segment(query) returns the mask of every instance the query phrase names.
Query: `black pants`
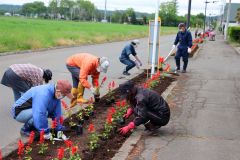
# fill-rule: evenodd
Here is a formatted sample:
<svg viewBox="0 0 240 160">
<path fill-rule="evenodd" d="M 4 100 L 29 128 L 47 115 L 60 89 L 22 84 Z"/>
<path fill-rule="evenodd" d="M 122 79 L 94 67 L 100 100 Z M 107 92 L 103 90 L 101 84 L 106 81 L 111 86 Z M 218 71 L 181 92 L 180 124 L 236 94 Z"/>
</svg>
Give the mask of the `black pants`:
<svg viewBox="0 0 240 160">
<path fill-rule="evenodd" d="M 147 114 L 147 116 L 150 121 L 153 125 L 164 126 L 167 124 L 168 124 L 170 117 L 170 112 L 162 113 L 164 112 L 154 112 L 148 111 Z"/>
</svg>

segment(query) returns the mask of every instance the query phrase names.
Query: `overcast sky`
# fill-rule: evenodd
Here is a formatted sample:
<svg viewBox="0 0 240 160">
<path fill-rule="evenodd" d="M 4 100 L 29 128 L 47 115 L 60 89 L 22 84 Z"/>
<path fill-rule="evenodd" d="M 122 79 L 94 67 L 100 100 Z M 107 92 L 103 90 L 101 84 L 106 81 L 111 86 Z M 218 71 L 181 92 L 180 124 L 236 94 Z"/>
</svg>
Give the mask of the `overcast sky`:
<svg viewBox="0 0 240 160">
<path fill-rule="evenodd" d="M 156 0 L 107 0 L 107 9 L 112 10 L 120 10 L 128 8 L 134 8 L 135 11 L 145 12 L 150 13 L 154 13 L 155 11 Z M 207 11 L 207 15 L 211 14 L 213 15 L 217 15 L 220 13 L 220 9 L 222 5 L 224 0 L 217 0 L 215 0 L 220 2 L 211 3 L 208 3 Z M 205 4 L 205 0 L 192 0 L 192 8 L 191 13 L 193 14 L 204 13 Z M 178 0 L 178 13 L 179 15 L 183 15 L 187 14 L 188 4 L 188 0 Z M 24 4 L 24 3 L 36 1 L 37 0 L 0 0 L 0 4 Z M 104 9 L 104 6 L 105 0 L 89 0 L 96 5 L 98 9 Z M 37 1 L 42 1 L 47 5 L 48 5 L 50 0 L 39 0 Z M 240 0 L 232 0 L 232 3 L 240 3 Z M 168 0 L 159 0 L 161 4 L 161 2 L 165 2 Z M 225 0 L 228 4 L 229 0 Z M 214 0 L 207 0 L 211 2 Z"/>
</svg>

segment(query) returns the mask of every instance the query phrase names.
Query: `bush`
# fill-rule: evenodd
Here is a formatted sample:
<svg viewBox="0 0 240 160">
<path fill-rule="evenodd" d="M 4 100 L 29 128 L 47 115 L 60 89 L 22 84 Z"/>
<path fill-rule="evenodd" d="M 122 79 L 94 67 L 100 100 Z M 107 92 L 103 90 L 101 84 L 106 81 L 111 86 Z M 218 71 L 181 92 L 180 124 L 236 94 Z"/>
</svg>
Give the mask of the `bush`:
<svg viewBox="0 0 240 160">
<path fill-rule="evenodd" d="M 234 42 L 240 43 L 240 26 L 231 26 L 233 27 L 229 27 L 228 32 L 229 37 L 231 41 L 236 41 Z"/>
</svg>

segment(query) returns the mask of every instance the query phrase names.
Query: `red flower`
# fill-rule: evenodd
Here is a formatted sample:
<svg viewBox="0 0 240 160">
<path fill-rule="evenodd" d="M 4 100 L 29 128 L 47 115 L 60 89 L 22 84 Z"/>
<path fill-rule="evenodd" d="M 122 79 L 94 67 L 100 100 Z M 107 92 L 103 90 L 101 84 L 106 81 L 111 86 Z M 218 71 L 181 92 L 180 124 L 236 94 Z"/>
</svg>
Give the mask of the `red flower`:
<svg viewBox="0 0 240 160">
<path fill-rule="evenodd" d="M 57 156 L 58 160 L 62 160 L 64 157 L 64 148 L 62 147 L 58 149 L 58 151 Z"/>
<path fill-rule="evenodd" d="M 112 88 L 115 88 L 115 81 L 112 81 Z"/>
<path fill-rule="evenodd" d="M 62 126 L 63 125 L 64 119 L 64 117 L 62 116 L 60 116 L 59 122 Z"/>
<path fill-rule="evenodd" d="M 41 130 L 40 135 L 39 143 L 41 144 L 44 143 L 44 130 Z"/>
<path fill-rule="evenodd" d="M 2 155 L 1 149 L 0 151 L 0 160 L 3 160 Z"/>
<path fill-rule="evenodd" d="M 164 70 L 165 71 L 169 71 L 170 67 L 170 65 L 168 63 L 166 67 Z"/>
<path fill-rule="evenodd" d="M 101 85 L 102 87 L 102 85 L 107 79 L 106 75 L 102 80 Z"/>
<path fill-rule="evenodd" d="M 158 70 L 156 74 L 158 77 L 161 75 L 160 71 Z"/>
<path fill-rule="evenodd" d="M 107 122 L 108 124 L 112 124 L 112 114 L 108 114 L 107 118 Z"/>
<path fill-rule="evenodd" d="M 65 140 L 64 142 L 68 148 L 72 147 L 72 143 L 73 144 L 71 140 Z"/>
<path fill-rule="evenodd" d="M 71 149 L 72 156 L 73 155 L 75 155 L 78 150 L 78 147 L 77 146 L 73 146 Z"/>
<path fill-rule="evenodd" d="M 35 132 L 33 131 L 31 131 L 29 137 L 28 141 L 28 145 L 31 145 L 33 143 L 34 139 Z"/>
<path fill-rule="evenodd" d="M 90 124 L 88 130 L 90 133 L 95 131 L 94 125 L 92 124 Z"/>
<path fill-rule="evenodd" d="M 164 58 L 163 57 L 159 57 L 159 63 L 163 63 L 164 62 Z"/>
<path fill-rule="evenodd" d="M 55 118 L 52 122 L 52 127 L 50 128 L 55 129 L 57 126 L 57 119 Z"/>
<path fill-rule="evenodd" d="M 99 82 L 97 80 L 95 83 L 95 87 L 99 88 L 97 87 L 99 87 Z"/>
<path fill-rule="evenodd" d="M 126 101 L 124 99 L 122 102 L 122 107 L 126 106 Z"/>
<path fill-rule="evenodd" d="M 24 145 L 20 139 L 18 142 L 18 155 L 21 156 L 24 152 Z"/>
<path fill-rule="evenodd" d="M 112 106 L 109 110 L 109 114 L 115 114 L 116 112 L 115 108 L 113 107 Z"/>
<path fill-rule="evenodd" d="M 109 82 L 108 86 L 108 90 L 111 90 L 111 82 Z"/>
<path fill-rule="evenodd" d="M 116 104 L 119 108 L 121 106 L 121 102 L 119 101 L 117 101 Z"/>
<path fill-rule="evenodd" d="M 61 103 L 64 109 L 67 110 L 69 108 L 65 101 L 63 100 L 61 100 Z"/>
</svg>

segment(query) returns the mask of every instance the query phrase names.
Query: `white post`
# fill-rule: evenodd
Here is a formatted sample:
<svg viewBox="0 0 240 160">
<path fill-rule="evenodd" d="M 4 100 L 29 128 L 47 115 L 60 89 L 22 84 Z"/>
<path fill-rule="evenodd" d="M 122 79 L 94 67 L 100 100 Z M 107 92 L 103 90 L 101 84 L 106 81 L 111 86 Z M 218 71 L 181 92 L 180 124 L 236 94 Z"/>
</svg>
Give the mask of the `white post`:
<svg viewBox="0 0 240 160">
<path fill-rule="evenodd" d="M 159 4 L 159 0 L 156 0 L 156 5 L 155 20 L 154 30 L 153 49 L 152 58 L 151 62 L 152 61 L 151 76 L 152 77 L 154 75 L 155 71 L 155 63 L 157 48 L 157 39 L 158 35 L 157 37 L 158 32 L 157 34 L 158 28 L 158 20 Z"/>
<path fill-rule="evenodd" d="M 228 37 L 227 34 L 228 36 L 227 30 L 228 32 L 229 20 L 230 16 L 231 4 L 231 0 L 229 0 L 228 9 L 227 13 L 227 17 L 225 29 L 224 33 L 225 33 L 224 38 L 226 41 Z"/>
</svg>

